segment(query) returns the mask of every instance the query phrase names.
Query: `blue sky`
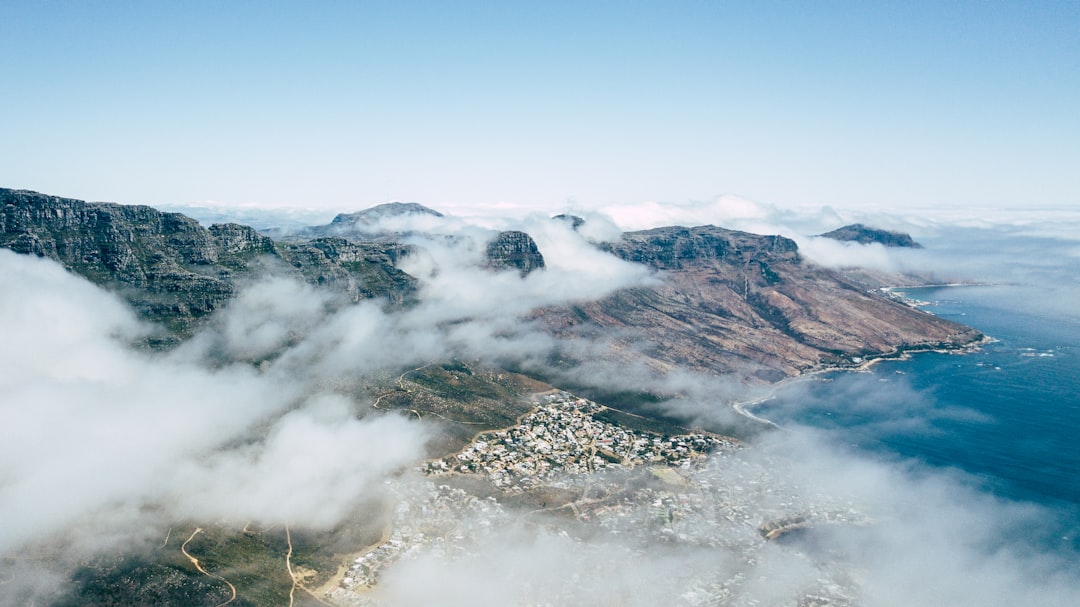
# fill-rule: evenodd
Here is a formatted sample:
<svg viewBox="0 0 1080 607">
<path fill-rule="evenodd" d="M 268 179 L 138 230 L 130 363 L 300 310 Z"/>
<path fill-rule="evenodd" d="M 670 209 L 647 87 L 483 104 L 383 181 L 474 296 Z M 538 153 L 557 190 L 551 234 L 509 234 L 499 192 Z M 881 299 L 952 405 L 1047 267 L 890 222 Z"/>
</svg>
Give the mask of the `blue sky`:
<svg viewBox="0 0 1080 607">
<path fill-rule="evenodd" d="M 594 206 L 651 201 L 708 200 L 725 192 L 780 206 L 899 207 L 912 204 L 984 207 L 1080 205 L 1080 2 L 739 2 L 103 2 L 7 1 L 0 5 L 0 184 L 86 199 L 165 205 L 205 202 L 358 209 L 389 200 L 412 200 L 440 208 L 456 205 Z"/>
</svg>

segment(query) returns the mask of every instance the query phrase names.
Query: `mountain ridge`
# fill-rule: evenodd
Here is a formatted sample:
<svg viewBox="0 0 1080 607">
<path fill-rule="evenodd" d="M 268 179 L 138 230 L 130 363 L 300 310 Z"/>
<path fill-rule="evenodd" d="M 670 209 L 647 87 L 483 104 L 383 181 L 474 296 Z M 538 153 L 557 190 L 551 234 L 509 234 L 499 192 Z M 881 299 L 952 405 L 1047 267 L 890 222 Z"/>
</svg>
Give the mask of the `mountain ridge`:
<svg viewBox="0 0 1080 607">
<path fill-rule="evenodd" d="M 684 367 L 711 374 L 745 373 L 748 377 L 772 381 L 826 365 L 846 365 L 857 359 L 921 347 L 956 347 L 981 339 L 979 332 L 868 292 L 836 273 L 804 261 L 795 242 L 782 236 L 753 234 L 712 226 L 676 226 L 624 233 L 618 241 L 600 245 L 600 249 L 627 262 L 642 264 L 658 272 L 659 285 L 621 289 L 603 298 L 537 310 L 532 313 L 557 337 L 577 340 L 600 331 L 616 331 L 624 337 L 614 340 L 613 356 L 640 357 L 657 370 Z M 175 341 L 189 335 L 200 322 L 236 294 L 238 281 L 265 272 L 281 272 L 342 294 L 349 302 L 381 297 L 393 305 L 407 305 L 416 292 L 416 279 L 396 267 L 412 247 L 387 240 L 368 242 L 324 235 L 300 241 L 277 241 L 239 224 L 216 224 L 206 228 L 182 214 L 162 212 L 147 206 L 91 203 L 25 191 L 0 189 L 0 245 L 21 253 L 49 257 L 98 284 L 121 294 L 146 318 L 168 327 Z M 528 233 L 506 230 L 487 243 L 488 267 L 518 271 L 522 276 L 545 267 L 542 253 Z"/>
<path fill-rule="evenodd" d="M 184 214 L 159 211 L 149 206 L 93 203 L 23 190 L 0 189 L 0 245 L 16 252 L 50 258 L 97 284 L 121 294 L 143 316 L 182 336 L 190 334 L 196 324 L 235 295 L 239 279 L 267 272 L 282 273 L 337 290 L 351 301 L 382 297 L 397 305 L 409 300 L 415 288 L 415 279 L 393 266 L 408 249 L 400 244 L 356 243 L 328 236 L 300 243 L 278 242 L 240 224 L 215 224 L 206 229 Z"/>
</svg>

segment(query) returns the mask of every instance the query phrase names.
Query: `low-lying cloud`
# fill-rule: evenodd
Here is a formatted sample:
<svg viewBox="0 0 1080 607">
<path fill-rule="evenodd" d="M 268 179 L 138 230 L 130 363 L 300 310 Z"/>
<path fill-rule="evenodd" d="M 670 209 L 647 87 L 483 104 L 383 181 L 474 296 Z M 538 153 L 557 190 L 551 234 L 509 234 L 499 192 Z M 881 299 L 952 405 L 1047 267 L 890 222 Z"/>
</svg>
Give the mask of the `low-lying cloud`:
<svg viewBox="0 0 1080 607">
<path fill-rule="evenodd" d="M 383 475 L 415 461 L 422 454 L 427 429 L 395 418 L 356 420 L 356 405 L 339 396 L 319 393 L 303 377 L 292 381 L 240 364 L 216 367 L 193 360 L 189 353 L 155 354 L 133 351 L 125 344 L 143 329 L 120 301 L 49 262 L 0 251 L 0 280 L 6 287 L 0 299 L 0 330 L 6 341 L 0 363 L 5 369 L 0 389 L 3 440 L 0 461 L 0 552 L 68 529 L 99 509 L 113 509 L 123 504 L 167 505 L 169 517 L 249 519 L 272 523 L 293 520 L 321 527 L 332 524 L 364 493 L 381 481 Z M 266 337 L 255 331 L 258 344 Z"/>
<path fill-rule="evenodd" d="M 344 306 L 327 294 L 292 279 L 272 277 L 250 284 L 212 320 L 207 330 L 167 355 L 138 352 L 126 346 L 148 330 L 120 300 L 50 262 L 0 250 L 0 334 L 5 335 L 0 382 L 3 423 L 0 551 L 8 551 L 72 525 L 89 512 L 123 503 L 169 502 L 172 516 L 305 522 L 322 528 L 333 523 L 383 476 L 420 458 L 430 429 L 393 418 L 354 419 L 362 405 L 324 388 L 417 364 L 457 356 L 490 361 L 524 351 L 548 352 L 552 340 L 517 319 L 536 306 L 601 296 L 621 286 L 651 281 L 648 271 L 593 250 L 566 227 L 545 232 L 553 266 L 522 279 L 514 272 L 493 272 L 482 268 L 482 240 L 433 240 L 405 264 L 420 280 L 420 303 L 408 311 L 388 313 L 379 301 Z M 566 261 L 579 253 L 586 265 L 575 266 Z"/>
</svg>

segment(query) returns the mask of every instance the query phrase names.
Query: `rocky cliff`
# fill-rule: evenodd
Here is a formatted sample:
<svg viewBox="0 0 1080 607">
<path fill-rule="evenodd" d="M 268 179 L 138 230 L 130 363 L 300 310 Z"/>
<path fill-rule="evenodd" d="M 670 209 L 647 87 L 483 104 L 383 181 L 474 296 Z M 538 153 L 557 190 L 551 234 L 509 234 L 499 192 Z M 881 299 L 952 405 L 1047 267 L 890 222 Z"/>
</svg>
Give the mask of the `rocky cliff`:
<svg viewBox="0 0 1080 607">
<path fill-rule="evenodd" d="M 512 231 L 502 231 L 486 245 L 486 256 L 489 266 L 496 269 L 517 269 L 523 277 L 535 269 L 544 269 L 545 261 L 534 240 L 526 232 Z"/>
<path fill-rule="evenodd" d="M 0 189 L 0 245 L 21 253 L 53 258 L 71 271 L 123 295 L 146 319 L 160 323 L 181 336 L 189 332 L 195 322 L 227 301 L 235 293 L 238 279 L 265 271 L 281 272 L 339 291 L 351 300 L 381 296 L 397 302 L 406 300 L 414 288 L 414 279 L 393 266 L 405 249 L 399 245 L 353 243 L 337 238 L 321 238 L 301 243 L 277 243 L 247 227 L 234 224 L 220 224 L 205 228 L 182 214 L 162 212 L 147 206 L 93 203 L 23 191 Z"/>
</svg>

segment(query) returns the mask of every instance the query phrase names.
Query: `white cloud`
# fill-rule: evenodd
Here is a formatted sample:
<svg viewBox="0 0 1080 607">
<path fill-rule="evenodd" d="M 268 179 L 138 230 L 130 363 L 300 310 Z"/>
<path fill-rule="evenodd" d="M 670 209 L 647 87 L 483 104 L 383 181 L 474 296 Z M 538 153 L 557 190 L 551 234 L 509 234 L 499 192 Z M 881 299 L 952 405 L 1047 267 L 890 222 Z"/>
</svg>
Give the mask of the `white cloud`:
<svg viewBox="0 0 1080 607">
<path fill-rule="evenodd" d="M 628 231 L 675 225 L 691 227 L 701 225 L 714 225 L 725 227 L 733 224 L 764 220 L 777 213 L 774 207 L 732 195 L 724 195 L 708 201 L 699 201 L 684 203 L 657 202 L 651 201 L 632 204 L 624 204 L 601 207 L 599 210 L 609 216 L 623 229 Z"/>
<path fill-rule="evenodd" d="M 384 478 L 421 460 L 428 430 L 424 427 L 396 416 L 383 416 L 369 420 L 357 419 L 354 404 L 342 397 L 323 395 L 311 399 L 303 406 L 278 418 L 262 439 L 241 447 L 214 451 L 201 458 L 185 460 L 173 473 L 171 509 L 187 519 L 208 520 L 254 521 L 265 524 L 289 522 L 325 529 L 337 524 L 366 500 L 373 500 L 380 496 Z"/>
<path fill-rule="evenodd" d="M 0 443 L 0 510 L 4 529 L 2 550 L 68 525 L 83 514 L 117 501 L 151 499 L 158 495 L 169 470 L 179 460 L 212 449 L 288 404 L 297 395 L 285 386 L 272 386 L 258 380 L 250 370 L 236 367 L 215 372 L 128 350 L 122 338 L 132 336 L 139 325 L 115 298 L 47 262 L 0 251 L 0 278 L 6 287 L 0 302 L 0 332 L 7 337 L 2 363 L 9 370 L 0 386 L 0 426 L 4 435 Z"/>
<path fill-rule="evenodd" d="M 102 515 L 122 530 L 125 521 L 109 512 L 135 516 L 127 531 L 138 536 L 141 506 L 153 507 L 165 521 L 194 517 L 246 519 L 324 526 L 335 523 L 388 474 L 422 457 L 427 428 L 392 417 L 357 420 L 358 405 L 339 396 L 319 394 L 315 375 L 292 376 L 270 369 L 262 373 L 246 364 L 208 365 L 195 345 L 164 356 L 132 350 L 127 344 L 142 328 L 119 300 L 47 261 L 0 251 L 0 333 L 6 337 L 0 356 L 0 478 L 0 552 L 59 534 L 78 545 L 82 521 Z M 224 342 L 234 355 L 262 354 L 280 340 L 292 322 L 308 333 L 326 298 L 297 285 L 273 278 L 244 292 L 222 320 Z M 350 369 L 364 372 L 361 358 Z"/>
<path fill-rule="evenodd" d="M 859 267 L 887 272 L 901 272 L 910 271 L 919 267 L 918 261 L 921 254 L 916 250 L 885 247 L 878 243 L 863 244 L 852 242 L 845 242 L 823 237 L 798 237 L 796 242 L 802 255 L 813 262 L 829 268 Z"/>
</svg>

